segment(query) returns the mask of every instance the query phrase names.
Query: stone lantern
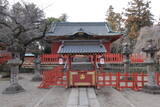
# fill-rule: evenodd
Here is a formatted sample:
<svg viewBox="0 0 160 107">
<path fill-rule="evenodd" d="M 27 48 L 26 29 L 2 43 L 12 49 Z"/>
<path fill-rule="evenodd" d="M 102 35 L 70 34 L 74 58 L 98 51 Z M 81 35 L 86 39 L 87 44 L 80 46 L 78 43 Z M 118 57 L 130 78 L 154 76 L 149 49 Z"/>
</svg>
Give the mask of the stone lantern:
<svg viewBox="0 0 160 107">
<path fill-rule="evenodd" d="M 41 47 L 40 49 L 38 44 L 37 44 L 33 52 L 32 52 L 35 56 L 35 60 L 33 61 L 35 65 L 34 74 L 33 79 L 32 77 L 32 81 L 42 81 L 42 77 L 40 73 L 41 69 L 41 65 L 40 56 L 43 50 L 42 49 Z"/>
<path fill-rule="evenodd" d="M 124 43 L 124 46 L 122 52 L 124 61 L 123 59 L 123 62 L 129 64 L 130 62 L 130 58 L 129 57 L 131 53 L 131 51 L 129 47 L 129 44 L 128 43 Z"/>
<path fill-rule="evenodd" d="M 129 47 L 128 43 L 124 43 L 124 46 L 122 51 L 123 57 L 124 69 L 124 73 L 125 73 L 129 70 L 130 58 L 129 57 L 131 53 L 131 51 Z"/>
<path fill-rule="evenodd" d="M 145 62 L 147 65 L 148 81 L 147 83 L 142 90 L 142 91 L 155 94 L 160 94 L 160 87 L 156 84 L 155 75 L 156 68 L 155 70 L 156 67 L 154 66 L 156 65 L 155 54 L 158 50 L 157 46 L 155 44 L 152 39 L 151 39 L 147 41 L 147 45 L 143 48 L 142 47 L 142 51 L 146 53 L 147 57 L 147 60 L 146 58 Z"/>
<path fill-rule="evenodd" d="M 3 91 L 2 93 L 5 94 L 12 94 L 21 92 L 25 91 L 22 87 L 18 82 L 18 81 L 19 65 L 23 63 L 22 62 L 20 59 L 20 52 L 24 51 L 23 48 L 23 46 L 19 43 L 17 39 L 16 38 L 13 42 L 13 46 L 12 44 L 8 49 L 8 51 L 12 53 L 12 59 L 7 62 L 7 63 L 10 67 L 10 73 L 11 71 L 10 78 L 10 86 Z"/>
</svg>

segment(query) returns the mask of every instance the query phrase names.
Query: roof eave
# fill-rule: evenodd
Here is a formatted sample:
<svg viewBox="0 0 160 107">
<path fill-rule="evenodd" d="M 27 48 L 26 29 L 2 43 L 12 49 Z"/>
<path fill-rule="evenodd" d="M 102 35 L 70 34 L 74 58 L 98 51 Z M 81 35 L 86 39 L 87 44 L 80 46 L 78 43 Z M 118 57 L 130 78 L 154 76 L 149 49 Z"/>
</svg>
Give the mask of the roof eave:
<svg viewBox="0 0 160 107">
<path fill-rule="evenodd" d="M 104 35 L 94 34 L 94 36 L 121 36 L 119 35 L 123 36 L 123 33 L 117 33 L 115 34 L 106 34 Z M 49 34 L 48 36 L 46 33 L 46 37 L 51 36 L 70 36 L 75 34 L 73 34 L 60 35 Z M 85 34 L 89 34 L 89 35 L 91 34 L 87 33 Z M 92 33 L 92 35 L 93 35 L 93 34 Z"/>
</svg>

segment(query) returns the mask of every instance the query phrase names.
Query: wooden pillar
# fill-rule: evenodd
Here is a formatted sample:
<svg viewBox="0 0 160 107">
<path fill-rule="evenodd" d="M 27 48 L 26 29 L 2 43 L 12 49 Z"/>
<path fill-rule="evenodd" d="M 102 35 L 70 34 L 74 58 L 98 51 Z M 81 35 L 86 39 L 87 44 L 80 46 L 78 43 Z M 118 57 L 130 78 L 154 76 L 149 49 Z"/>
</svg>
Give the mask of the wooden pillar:
<svg viewBox="0 0 160 107">
<path fill-rule="evenodd" d="M 68 55 L 68 64 L 67 77 L 67 84 L 66 88 L 68 88 L 70 84 L 70 76 L 71 66 L 72 62 L 71 64 L 72 58 L 71 60 L 71 55 Z"/>
<path fill-rule="evenodd" d="M 103 46 L 104 44 L 106 51 L 107 49 L 107 53 L 110 53 L 110 47 L 111 43 L 109 42 L 103 42 Z"/>
<path fill-rule="evenodd" d="M 94 63 L 95 74 L 94 78 L 95 76 L 95 88 L 97 85 L 97 78 L 96 65 L 96 54 L 93 55 L 93 62 L 94 60 L 93 64 Z"/>
<path fill-rule="evenodd" d="M 96 61 L 97 63 L 96 57 L 97 59 L 96 54 L 93 55 L 94 63 L 94 67 L 96 70 Z"/>
<path fill-rule="evenodd" d="M 70 54 L 68 57 L 69 69 L 70 70 L 71 70 L 72 58 Z"/>
</svg>

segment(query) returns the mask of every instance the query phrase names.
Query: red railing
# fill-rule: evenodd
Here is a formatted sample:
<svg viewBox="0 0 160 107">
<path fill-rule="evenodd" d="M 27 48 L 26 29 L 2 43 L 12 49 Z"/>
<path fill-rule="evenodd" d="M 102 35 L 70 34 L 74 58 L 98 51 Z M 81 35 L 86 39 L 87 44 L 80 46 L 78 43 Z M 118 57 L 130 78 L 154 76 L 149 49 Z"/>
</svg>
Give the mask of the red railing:
<svg viewBox="0 0 160 107">
<path fill-rule="evenodd" d="M 144 85 L 148 82 L 147 77 L 149 75 L 143 72 L 139 73 L 137 72 L 129 73 L 125 73 L 115 72 L 117 73 L 109 72 L 97 72 L 96 75 L 95 80 L 96 78 L 96 84 L 95 86 L 99 87 L 99 88 L 103 86 L 111 86 L 117 88 L 119 90 L 125 89 L 126 88 L 130 88 L 137 91 L 144 87 Z M 58 66 L 51 70 L 43 71 L 43 78 L 42 82 L 39 87 L 40 88 L 50 88 L 52 86 L 62 86 L 67 87 L 67 85 L 70 79 L 67 75 L 68 74 L 66 73 L 70 71 L 64 72 L 62 72 L 63 67 L 62 66 Z M 160 85 L 160 73 L 158 72 L 155 73 L 155 78 L 157 85 Z M 78 77 L 78 74 L 77 75 Z"/>
<path fill-rule="evenodd" d="M 97 73 L 97 87 L 106 86 L 110 86 L 115 87 L 120 90 L 126 88 L 130 88 L 134 90 L 138 90 L 144 87 L 144 84 L 148 82 L 147 77 L 148 75 L 142 72 L 142 73 L 135 72 L 131 73 L 122 73 L 118 72 L 114 73 L 110 72 L 107 73 L 105 72 L 101 73 Z M 157 85 L 160 85 L 160 73 L 157 73 L 156 71 L 155 75 L 156 79 L 155 77 Z"/>
<path fill-rule="evenodd" d="M 44 63 L 48 63 L 46 64 L 51 63 L 58 63 L 59 56 L 60 57 L 62 56 L 58 54 L 44 54 L 42 55 L 41 56 L 41 62 Z M 116 62 L 114 63 L 119 62 L 123 62 L 123 55 L 122 54 L 118 54 L 106 53 L 104 56 L 105 62 L 110 62 L 108 63 L 114 62 L 112 63 Z M 132 63 L 138 62 L 141 63 L 139 62 L 144 62 L 145 57 L 143 56 L 145 55 L 137 54 L 132 54 L 131 56 L 130 54 L 130 59 Z M 98 61 L 96 62 L 99 62 L 99 58 L 102 56 L 99 55 L 96 60 Z M 93 60 L 93 56 L 88 56 L 91 58 L 91 62 Z"/>
<path fill-rule="evenodd" d="M 43 76 L 41 84 L 37 87 L 40 88 L 50 88 L 52 86 L 62 86 L 67 87 L 67 77 L 66 72 L 62 72 L 63 67 L 62 66 L 58 66 L 53 69 L 54 70 L 43 71 Z"/>
<path fill-rule="evenodd" d="M 41 61 L 42 65 L 44 63 L 58 63 L 58 60 L 60 56 L 59 54 L 44 54 L 42 55 L 41 56 Z"/>
<path fill-rule="evenodd" d="M 121 54 L 115 54 L 107 53 L 104 55 L 105 61 L 106 62 L 122 62 L 123 60 L 123 55 Z"/>
<path fill-rule="evenodd" d="M 159 85 L 160 87 L 160 73 L 158 72 L 156 72 L 155 75 L 155 77 L 157 85 Z"/>
<path fill-rule="evenodd" d="M 0 52 L 0 64 L 1 64 L 11 59 L 12 57 L 11 58 L 11 53 L 5 52 Z"/>
<path fill-rule="evenodd" d="M 119 62 L 123 62 L 123 56 L 124 55 L 120 54 L 106 53 L 104 56 L 105 63 L 106 62 L 111 63 L 111 62 L 113 63 L 116 62 L 114 63 Z M 143 56 L 145 55 L 139 54 L 132 54 L 131 53 L 130 58 L 131 63 L 135 63 L 136 62 L 141 63 L 139 62 L 144 62 L 145 57 Z M 99 57 L 102 57 L 100 56 L 97 57 L 97 62 L 99 62 Z"/>
<path fill-rule="evenodd" d="M 130 56 L 130 60 L 132 63 L 139 62 L 139 63 L 144 62 L 145 58 L 146 57 L 142 54 L 140 54 L 134 53 L 136 54 L 131 54 Z"/>
</svg>

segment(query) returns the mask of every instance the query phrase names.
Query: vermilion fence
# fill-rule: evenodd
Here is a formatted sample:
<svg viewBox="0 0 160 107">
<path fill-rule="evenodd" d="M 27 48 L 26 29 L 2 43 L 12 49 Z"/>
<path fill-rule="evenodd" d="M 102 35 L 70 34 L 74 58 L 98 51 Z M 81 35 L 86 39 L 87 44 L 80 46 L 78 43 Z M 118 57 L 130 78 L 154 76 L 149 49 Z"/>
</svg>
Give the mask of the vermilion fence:
<svg viewBox="0 0 160 107">
<path fill-rule="evenodd" d="M 104 61 L 107 62 L 122 62 L 123 60 L 123 55 L 121 54 L 117 54 L 107 53 L 102 57 L 104 57 Z M 100 59 L 98 59 L 102 56 L 98 56 L 97 58 L 97 62 L 99 62 Z"/>
<path fill-rule="evenodd" d="M 147 81 L 147 74 L 143 73 L 144 72 L 140 73 L 122 73 L 118 72 L 114 73 L 111 72 L 107 73 L 98 73 L 97 76 L 97 85 L 98 87 L 103 86 L 112 86 L 118 88 L 116 89 L 131 88 L 135 90 L 138 90 L 143 87 L 144 87 L 144 85 Z"/>
<path fill-rule="evenodd" d="M 155 75 L 155 77 L 157 85 L 160 85 L 160 73 L 158 72 L 156 72 Z"/>
<path fill-rule="evenodd" d="M 66 87 L 67 85 L 67 76 L 66 72 L 62 72 L 63 67 L 59 66 L 56 67 L 52 70 L 43 71 L 43 77 L 42 82 L 38 88 L 50 88 L 52 86 L 62 86 Z"/>
<path fill-rule="evenodd" d="M 110 72 L 106 73 L 104 72 L 102 73 L 97 73 L 97 85 L 98 87 L 105 86 L 110 86 L 117 87 L 115 88 L 122 90 L 120 89 L 126 88 L 130 88 L 134 90 L 138 90 L 144 87 L 145 83 L 147 83 L 148 79 L 147 81 L 147 77 L 148 75 L 147 74 L 143 72 L 139 73 L 138 72 L 128 73 L 122 73 L 118 72 L 114 73 Z M 156 79 L 155 77 L 157 85 L 160 85 L 160 73 L 156 72 L 155 75 Z"/>
<path fill-rule="evenodd" d="M 44 54 L 42 55 L 41 56 L 41 62 L 44 63 L 58 63 L 59 56 L 60 57 L 62 56 L 58 54 Z M 106 53 L 104 56 L 105 62 L 116 62 L 114 63 L 119 62 L 123 62 L 123 55 L 122 54 L 118 54 Z M 141 63 L 139 62 L 144 62 L 145 57 L 143 56 L 145 55 L 137 54 L 132 54 L 131 56 L 130 54 L 130 59 L 132 63 L 138 62 Z M 97 60 L 98 63 L 99 61 L 99 57 L 100 57 L 102 56 L 98 56 L 96 60 Z M 91 60 L 93 60 L 93 58 L 94 57 L 90 56 Z"/>
<path fill-rule="evenodd" d="M 11 55 L 11 53 L 5 52 L 0 52 L 0 64 L 1 64 L 7 61 L 12 58 Z"/>
<path fill-rule="evenodd" d="M 138 54 L 134 53 L 136 54 L 131 54 L 130 56 L 130 60 L 132 63 L 137 62 L 142 63 L 140 62 L 144 62 L 145 58 L 146 57 L 142 54 Z"/>
<path fill-rule="evenodd" d="M 114 87 L 120 90 L 121 90 L 125 88 L 130 88 L 134 90 L 138 90 L 144 87 L 144 85 L 148 82 L 147 78 L 148 74 L 144 72 L 125 72 L 127 73 L 121 72 L 97 72 L 95 78 L 96 76 L 96 85 L 97 87 L 110 86 Z M 67 87 L 68 81 L 69 83 L 70 77 L 69 79 L 66 73 L 70 71 L 64 72 L 62 71 L 64 67 L 58 66 L 51 70 L 43 71 L 43 79 L 41 84 L 40 84 L 39 88 L 50 88 L 52 86 L 62 86 Z M 160 85 L 160 73 L 158 72 L 155 73 L 155 78 L 157 85 Z"/>
<path fill-rule="evenodd" d="M 58 54 L 44 54 L 42 55 L 41 56 L 41 63 L 58 63 L 58 62 L 60 55 Z"/>
</svg>

